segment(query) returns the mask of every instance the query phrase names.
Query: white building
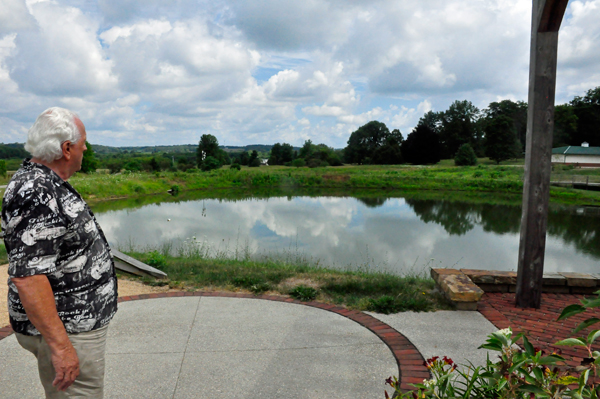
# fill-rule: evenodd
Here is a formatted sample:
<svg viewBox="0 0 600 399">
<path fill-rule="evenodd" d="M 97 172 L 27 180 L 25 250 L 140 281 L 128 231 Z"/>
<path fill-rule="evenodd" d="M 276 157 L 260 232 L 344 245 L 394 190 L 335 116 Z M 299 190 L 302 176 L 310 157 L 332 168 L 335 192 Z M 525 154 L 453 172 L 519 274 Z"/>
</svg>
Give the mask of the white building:
<svg viewBox="0 0 600 399">
<path fill-rule="evenodd" d="M 585 167 L 600 167 L 600 147 L 590 147 L 588 143 L 584 142 L 581 146 L 569 146 L 554 148 L 552 151 L 552 156 L 551 160 L 552 164 L 556 164 L 575 165 Z"/>
</svg>

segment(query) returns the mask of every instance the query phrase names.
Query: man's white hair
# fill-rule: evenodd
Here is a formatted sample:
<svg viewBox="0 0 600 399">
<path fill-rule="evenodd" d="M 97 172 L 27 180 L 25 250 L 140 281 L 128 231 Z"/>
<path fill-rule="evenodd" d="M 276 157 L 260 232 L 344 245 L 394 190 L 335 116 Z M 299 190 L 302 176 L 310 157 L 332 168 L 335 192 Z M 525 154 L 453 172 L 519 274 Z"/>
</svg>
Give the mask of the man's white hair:
<svg viewBox="0 0 600 399">
<path fill-rule="evenodd" d="M 46 110 L 40 114 L 33 125 L 29 130 L 26 144 L 24 148 L 34 157 L 46 162 L 52 162 L 63 157 L 62 145 L 65 141 L 69 141 L 74 144 L 78 142 L 81 138 L 81 133 L 75 122 L 79 117 L 73 112 L 63 108 L 53 107 Z"/>
</svg>

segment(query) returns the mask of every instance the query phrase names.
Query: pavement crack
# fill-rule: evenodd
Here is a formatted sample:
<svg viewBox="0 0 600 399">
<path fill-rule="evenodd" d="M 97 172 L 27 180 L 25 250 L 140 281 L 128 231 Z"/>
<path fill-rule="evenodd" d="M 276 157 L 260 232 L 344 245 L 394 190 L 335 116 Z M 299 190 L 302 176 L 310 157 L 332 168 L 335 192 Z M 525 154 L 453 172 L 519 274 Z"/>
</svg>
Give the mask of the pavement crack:
<svg viewBox="0 0 600 399">
<path fill-rule="evenodd" d="M 172 399 L 174 399 L 177 391 L 183 367 L 183 365 L 185 361 L 187 350 L 189 343 L 192 331 L 196 322 L 197 315 L 200 307 L 202 297 L 201 299 L 199 296 L 197 307 L 189 330 L 188 335 L 184 349 L 179 371 L 177 374 L 177 378 L 175 386 L 172 397 Z"/>
<path fill-rule="evenodd" d="M 285 351 L 310 350 L 327 349 L 335 348 L 356 347 L 379 346 L 386 345 L 383 343 L 366 343 L 364 344 L 358 344 L 336 345 L 307 346 L 298 347 L 276 348 L 268 348 L 246 349 L 217 350 L 202 350 L 194 351 L 194 353 L 232 353 L 255 352 L 262 352 Z"/>
</svg>

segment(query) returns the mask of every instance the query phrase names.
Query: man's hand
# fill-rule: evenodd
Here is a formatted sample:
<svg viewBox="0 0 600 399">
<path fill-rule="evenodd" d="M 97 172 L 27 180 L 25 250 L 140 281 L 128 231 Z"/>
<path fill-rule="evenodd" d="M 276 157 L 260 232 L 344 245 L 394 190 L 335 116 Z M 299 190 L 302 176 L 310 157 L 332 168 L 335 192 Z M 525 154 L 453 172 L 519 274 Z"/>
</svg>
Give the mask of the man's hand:
<svg viewBox="0 0 600 399">
<path fill-rule="evenodd" d="M 57 390 L 62 391 L 66 390 L 73 383 L 80 373 L 79 366 L 79 360 L 76 352 L 72 345 L 69 347 L 62 351 L 56 352 L 52 352 L 51 360 L 55 370 L 56 375 L 52 385 L 57 388 Z"/>
<path fill-rule="evenodd" d="M 45 275 L 35 275 L 30 277 L 10 278 L 17 288 L 19 296 L 28 317 L 31 322 L 41 334 L 51 350 L 51 358 L 56 374 L 53 384 L 60 391 L 66 390 L 75 380 L 79 374 L 79 360 L 77 354 L 68 337 L 63 324 L 58 315 L 54 297 L 49 281 Z"/>
</svg>

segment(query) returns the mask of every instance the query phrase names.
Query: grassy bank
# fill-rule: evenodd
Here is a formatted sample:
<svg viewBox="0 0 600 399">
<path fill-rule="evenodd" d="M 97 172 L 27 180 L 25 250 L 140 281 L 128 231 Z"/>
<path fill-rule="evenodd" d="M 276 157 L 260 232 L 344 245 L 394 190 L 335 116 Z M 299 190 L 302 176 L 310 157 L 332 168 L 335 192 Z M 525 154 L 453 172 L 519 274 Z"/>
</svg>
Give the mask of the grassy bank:
<svg viewBox="0 0 600 399">
<path fill-rule="evenodd" d="M 453 167 L 447 166 L 418 167 L 402 165 L 398 166 L 347 166 L 332 168 L 291 168 L 275 166 L 266 166 L 258 168 L 244 168 L 240 171 L 224 168 L 209 172 L 195 172 L 191 173 L 177 172 L 135 173 L 112 175 L 76 175 L 70 180 L 84 198 L 92 201 L 99 200 L 141 196 L 147 194 L 163 193 L 171 189 L 178 191 L 232 189 L 251 190 L 278 190 L 284 193 L 299 189 L 327 189 L 358 190 L 363 189 L 421 191 L 433 190 L 450 192 L 522 194 L 523 169 L 517 166 L 499 166 Z M 600 193 L 588 191 L 551 187 L 551 199 L 554 203 L 600 205 Z"/>
<path fill-rule="evenodd" d="M 435 284 L 429 276 L 414 274 L 403 277 L 384 272 L 352 271 L 342 271 L 323 268 L 318 266 L 318 262 L 297 254 L 290 253 L 286 258 L 265 256 L 260 259 L 252 259 L 247 251 L 240 250 L 236 257 L 226 257 L 217 253 L 211 258 L 203 248 L 188 245 L 186 250 L 179 250 L 178 257 L 156 251 L 142 252 L 128 251 L 128 254 L 167 273 L 169 278 L 165 280 L 127 276 L 139 280 L 149 285 L 168 285 L 172 288 L 183 290 L 214 290 L 288 295 L 297 299 L 306 301 L 315 299 L 319 301 L 345 306 L 352 309 L 375 311 L 381 313 L 393 313 L 403 311 L 430 311 L 438 309 L 451 309 L 452 307 L 435 288 Z M 0 243 L 0 265 L 8 262 L 5 246 Z"/>
<path fill-rule="evenodd" d="M 217 256 L 211 258 L 203 256 L 199 252 L 173 256 L 156 251 L 148 252 L 127 252 L 132 256 L 167 273 L 169 277 L 166 281 L 147 278 L 142 279 L 147 285 L 168 285 L 173 288 L 185 290 L 219 290 L 290 295 L 295 298 L 306 301 L 315 299 L 323 302 L 346 306 L 353 309 L 376 311 L 382 313 L 389 313 L 403 311 L 429 311 L 439 309 L 451 309 L 451 306 L 435 288 L 433 280 L 426 276 L 414 274 L 403 277 L 383 272 L 353 271 L 342 271 L 323 268 L 301 257 L 284 259 L 271 257 L 256 260 L 242 253 L 236 258 Z"/>
</svg>

